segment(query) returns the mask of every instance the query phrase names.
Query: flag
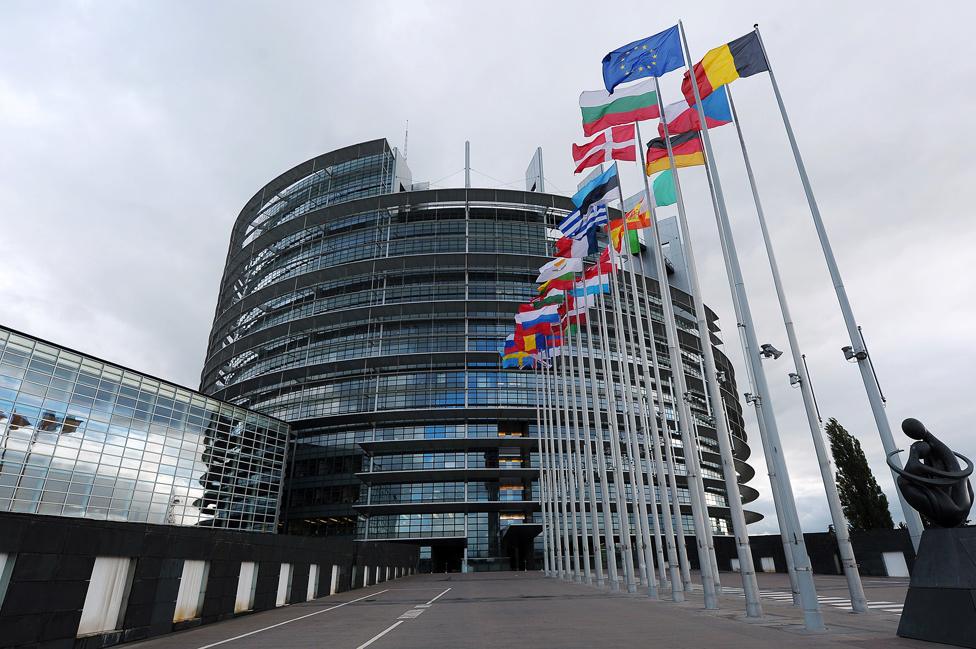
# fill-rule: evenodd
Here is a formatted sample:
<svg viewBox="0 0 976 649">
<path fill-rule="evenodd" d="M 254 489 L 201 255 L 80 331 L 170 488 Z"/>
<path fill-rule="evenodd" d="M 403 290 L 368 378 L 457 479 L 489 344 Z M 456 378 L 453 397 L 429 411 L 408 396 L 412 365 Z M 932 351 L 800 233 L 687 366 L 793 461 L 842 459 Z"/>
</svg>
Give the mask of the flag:
<svg viewBox="0 0 976 649">
<path fill-rule="evenodd" d="M 597 203 L 591 207 L 585 214 L 578 209 L 573 212 L 561 221 L 558 227 L 563 234 L 574 239 L 582 239 L 588 236 L 592 230 L 599 226 L 604 225 L 609 222 L 609 215 L 605 204 L 601 203 Z"/>
<path fill-rule="evenodd" d="M 542 295 L 548 295 L 549 292 L 556 289 L 564 291 L 572 288 L 575 278 L 575 273 L 568 273 L 568 274 L 547 281 L 541 284 L 538 288 L 538 292 Z"/>
<path fill-rule="evenodd" d="M 563 237 L 555 242 L 555 252 L 556 256 L 563 257 L 582 258 L 595 253 L 598 249 L 596 233 L 596 229 L 592 228 L 587 231 L 586 238 L 580 239 L 576 239 L 569 237 Z"/>
<path fill-rule="evenodd" d="M 601 293 L 609 293 L 609 283 L 600 277 L 598 277 L 579 283 L 572 293 L 574 298 L 573 308 L 566 312 L 569 314 L 581 307 L 591 308 L 596 306 L 596 296 Z"/>
<path fill-rule="evenodd" d="M 572 151 L 574 161 L 577 165 L 575 173 L 579 173 L 588 168 L 613 160 L 636 161 L 636 143 L 635 128 L 633 124 L 627 124 L 613 127 L 601 134 L 591 141 L 582 145 L 573 144 Z"/>
<path fill-rule="evenodd" d="M 613 265 L 609 258 L 609 248 L 605 248 L 603 254 L 598 262 L 593 264 L 584 271 L 584 278 L 586 280 L 613 272 Z"/>
<path fill-rule="evenodd" d="M 737 79 L 768 71 L 768 64 L 756 31 L 708 51 L 699 63 L 694 64 L 694 71 L 700 97 L 703 99 L 721 86 Z M 694 104 L 695 98 L 689 74 L 686 70 L 681 86 L 682 91 L 689 104 Z"/>
<path fill-rule="evenodd" d="M 557 257 L 548 262 L 539 269 L 540 272 L 536 280 L 537 283 L 545 282 L 552 279 L 571 273 L 582 272 L 583 268 L 583 262 L 582 258 Z"/>
<path fill-rule="evenodd" d="M 555 305 L 541 307 L 538 309 L 519 313 L 515 315 L 515 322 L 527 328 L 534 324 L 545 323 L 543 322 L 555 323 L 559 323 L 559 306 Z"/>
<path fill-rule="evenodd" d="M 664 115 L 669 134 L 673 135 L 689 131 L 700 130 L 700 120 L 698 114 L 697 107 L 693 105 L 689 106 L 684 100 L 665 106 Z M 702 99 L 702 107 L 705 114 L 707 128 L 712 128 L 731 123 L 732 119 L 731 109 L 726 88 L 723 86 Z M 659 123 L 658 130 L 659 136 L 664 137 L 664 127 Z"/>
<path fill-rule="evenodd" d="M 613 93 L 616 86 L 624 82 L 649 77 L 659 77 L 686 64 L 682 54 L 678 26 L 676 25 L 655 35 L 627 44 L 608 53 L 603 59 L 603 75 L 605 86 L 608 92 Z"/>
<path fill-rule="evenodd" d="M 504 355 L 502 359 L 502 368 L 518 368 L 520 369 L 526 366 L 526 363 L 531 363 L 532 355 L 525 352 L 516 352 Z"/>
<path fill-rule="evenodd" d="M 554 323 L 548 322 L 544 322 L 540 323 L 534 324 L 530 326 L 516 324 L 515 333 L 516 341 L 520 337 L 535 334 L 542 334 L 551 335 L 554 330 L 553 328 Z M 558 328 L 558 322 L 554 325 Z"/>
<path fill-rule="evenodd" d="M 704 159 L 701 139 L 697 131 L 692 131 L 672 136 L 670 140 L 676 165 L 679 168 L 704 164 Z M 646 174 L 649 176 L 660 171 L 670 168 L 666 144 L 663 138 L 656 138 L 647 143 Z"/>
<path fill-rule="evenodd" d="M 534 298 L 527 304 L 520 305 L 519 312 L 529 311 L 547 306 L 564 304 L 566 295 L 564 291 L 555 289 L 542 296 L 538 296 Z"/>
<path fill-rule="evenodd" d="M 676 203 L 677 199 L 673 176 L 673 170 L 668 169 L 659 174 L 653 181 L 653 193 L 655 205 L 661 207 L 671 205 Z"/>
<path fill-rule="evenodd" d="M 621 247 L 624 231 L 622 224 L 622 220 L 617 220 L 618 227 L 612 228 L 610 232 L 611 240 L 614 250 L 621 252 Z M 628 248 L 630 253 L 635 255 L 640 252 L 640 241 L 636 230 L 627 229 Z"/>
<path fill-rule="evenodd" d="M 610 283 L 607 274 L 611 269 L 607 269 L 603 274 L 596 274 L 592 277 L 584 279 L 573 291 L 574 299 L 579 300 L 591 307 L 594 306 L 593 297 L 601 293 L 606 294 L 610 293 Z"/>
<path fill-rule="evenodd" d="M 585 91 L 580 94 L 579 101 L 582 118 L 584 135 L 589 137 L 598 132 L 614 126 L 658 118 L 660 114 L 658 104 L 658 98 L 652 79 L 621 88 L 612 95 L 605 90 Z"/>
<path fill-rule="evenodd" d="M 616 164 L 613 164 L 609 169 L 592 180 L 582 187 L 572 198 L 573 203 L 581 213 L 586 214 L 592 206 L 605 200 L 611 192 L 619 188 L 619 178 Z"/>
<path fill-rule="evenodd" d="M 625 199 L 623 207 L 627 221 L 627 228 L 630 230 L 636 230 L 651 227 L 650 212 L 645 203 L 645 197 L 644 192 L 640 192 Z M 614 219 L 610 224 L 611 229 L 622 227 L 622 219 Z"/>
</svg>

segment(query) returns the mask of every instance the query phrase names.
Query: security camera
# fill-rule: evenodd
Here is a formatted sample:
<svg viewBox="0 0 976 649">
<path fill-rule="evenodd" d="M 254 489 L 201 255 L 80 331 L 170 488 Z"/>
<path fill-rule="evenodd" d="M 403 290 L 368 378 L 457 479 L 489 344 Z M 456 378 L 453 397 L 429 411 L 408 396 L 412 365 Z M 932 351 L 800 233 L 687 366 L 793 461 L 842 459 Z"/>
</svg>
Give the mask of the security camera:
<svg viewBox="0 0 976 649">
<path fill-rule="evenodd" d="M 768 358 L 777 359 L 782 356 L 783 352 L 777 349 L 771 344 L 762 344 L 761 347 L 760 353 L 764 358 Z"/>
</svg>

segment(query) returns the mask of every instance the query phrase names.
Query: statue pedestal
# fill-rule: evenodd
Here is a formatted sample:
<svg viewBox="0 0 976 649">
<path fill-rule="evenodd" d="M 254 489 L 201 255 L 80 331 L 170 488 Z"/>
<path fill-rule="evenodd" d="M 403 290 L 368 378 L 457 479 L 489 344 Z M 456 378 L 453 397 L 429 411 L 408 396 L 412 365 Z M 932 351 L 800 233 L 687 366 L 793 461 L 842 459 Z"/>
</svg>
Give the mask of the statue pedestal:
<svg viewBox="0 0 976 649">
<path fill-rule="evenodd" d="M 934 529 L 924 531 L 912 573 L 910 584 L 897 634 L 902 637 L 976 648 L 976 527 Z"/>
</svg>

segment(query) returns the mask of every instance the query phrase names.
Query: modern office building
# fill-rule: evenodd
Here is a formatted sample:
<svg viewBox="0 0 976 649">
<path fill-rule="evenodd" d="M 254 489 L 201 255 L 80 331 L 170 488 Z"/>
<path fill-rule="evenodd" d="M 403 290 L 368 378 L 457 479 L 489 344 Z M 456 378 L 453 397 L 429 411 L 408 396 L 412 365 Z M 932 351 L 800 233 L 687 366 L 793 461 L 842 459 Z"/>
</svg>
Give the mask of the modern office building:
<svg viewBox="0 0 976 649">
<path fill-rule="evenodd" d="M 490 189 L 435 189 L 413 184 L 403 156 L 382 138 L 329 152 L 290 169 L 261 188 L 245 206 L 233 227 L 201 384 L 202 392 L 289 422 L 295 433 L 282 518 L 286 532 L 316 535 L 356 535 L 361 540 L 394 540 L 420 544 L 433 569 L 530 567 L 540 548 L 537 438 L 533 372 L 500 369 L 498 352 L 518 305 L 534 295 L 536 270 L 548 259 L 547 236 L 572 207 L 569 198 L 540 192 Z M 729 519 L 713 427 L 710 423 L 691 299 L 685 290 L 680 252 L 672 234 L 672 282 L 689 385 L 693 393 L 712 523 L 717 534 L 729 534 Z M 753 478 L 732 368 L 726 357 L 717 351 L 717 361 L 727 377 L 722 388 L 731 422 L 741 482 Z M 655 322 L 656 339 L 663 346 L 663 324 Z M 669 395 L 664 395 L 665 415 L 673 420 Z M 744 500 L 754 500 L 756 490 L 743 486 Z M 660 319 L 660 304 L 652 301 L 649 309 Z M 656 279 L 645 278 L 653 294 L 658 292 Z M 680 457 L 680 441 L 674 433 L 671 441 Z M 689 509 L 685 530 L 693 531 Z"/>
<path fill-rule="evenodd" d="M 263 532 L 275 532 L 290 428 L 285 422 L 232 405 L 150 376 L 0 326 L 0 511 L 147 523 L 199 526 Z"/>
</svg>

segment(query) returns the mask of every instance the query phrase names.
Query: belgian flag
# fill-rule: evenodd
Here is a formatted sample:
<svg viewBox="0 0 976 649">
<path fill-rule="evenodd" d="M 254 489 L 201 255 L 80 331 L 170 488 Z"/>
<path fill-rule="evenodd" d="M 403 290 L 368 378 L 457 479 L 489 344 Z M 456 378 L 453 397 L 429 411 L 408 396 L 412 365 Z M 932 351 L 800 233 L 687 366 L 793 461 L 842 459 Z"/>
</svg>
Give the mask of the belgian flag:
<svg viewBox="0 0 976 649">
<path fill-rule="evenodd" d="M 718 88 L 737 79 L 768 71 L 768 64 L 756 31 L 750 33 L 707 52 L 701 61 L 693 66 L 700 96 L 703 99 Z M 681 89 L 690 106 L 695 103 L 694 91 L 691 85 L 689 73 L 685 71 Z"/>
</svg>

